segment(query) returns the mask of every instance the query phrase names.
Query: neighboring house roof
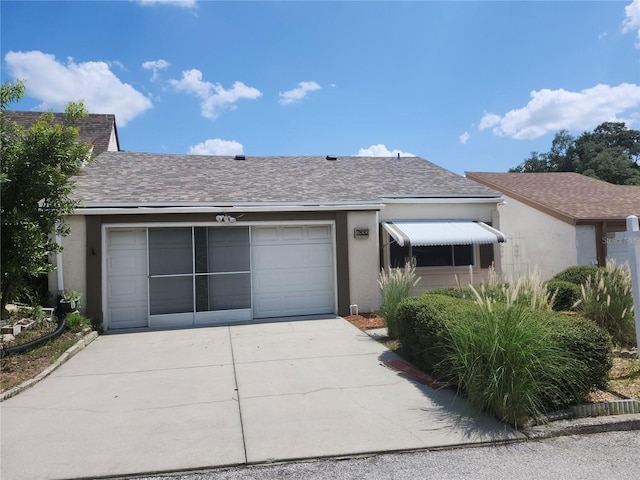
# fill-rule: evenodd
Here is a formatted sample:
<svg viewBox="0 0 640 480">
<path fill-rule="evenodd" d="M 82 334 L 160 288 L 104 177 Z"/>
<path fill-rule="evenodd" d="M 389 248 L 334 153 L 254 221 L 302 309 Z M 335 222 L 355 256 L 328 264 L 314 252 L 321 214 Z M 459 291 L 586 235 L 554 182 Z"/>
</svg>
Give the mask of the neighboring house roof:
<svg viewBox="0 0 640 480">
<path fill-rule="evenodd" d="M 115 115 L 111 114 L 90 114 L 84 118 L 76 120 L 75 125 L 79 130 L 79 134 L 78 139 L 80 143 L 86 143 L 93 146 L 93 153 L 96 155 L 109 150 L 112 133 L 115 137 L 116 149 L 120 150 L 117 132 Z M 16 123 L 26 128 L 28 128 L 40 119 L 42 112 L 24 111 L 13 111 L 7 110 L 4 112 L 6 120 Z M 64 113 L 53 113 L 55 123 L 60 124 L 64 121 Z"/>
<path fill-rule="evenodd" d="M 626 186 L 613 184 L 572 172 L 519 173 L 465 172 L 467 177 L 499 191 L 508 196 L 570 223 L 583 223 L 591 221 L 623 220 L 630 215 L 640 215 L 640 186 Z"/>
<path fill-rule="evenodd" d="M 334 161 L 318 156 L 289 156 L 247 157 L 243 160 L 228 156 L 205 156 L 118 152 L 104 152 L 92 163 L 86 166 L 81 174 L 73 179 L 77 182 L 74 196 L 82 200 L 87 207 L 107 206 L 161 205 L 226 204 L 294 203 L 301 205 L 320 205 L 355 202 L 381 203 L 381 197 L 476 197 L 501 198 L 499 193 L 418 157 L 338 157 Z"/>
</svg>

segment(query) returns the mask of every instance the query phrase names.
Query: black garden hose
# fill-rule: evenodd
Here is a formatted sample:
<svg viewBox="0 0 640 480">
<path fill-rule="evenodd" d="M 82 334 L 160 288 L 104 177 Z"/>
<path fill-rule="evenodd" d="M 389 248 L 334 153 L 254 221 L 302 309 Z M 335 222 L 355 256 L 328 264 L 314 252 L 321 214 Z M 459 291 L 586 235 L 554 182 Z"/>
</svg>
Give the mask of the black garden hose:
<svg viewBox="0 0 640 480">
<path fill-rule="evenodd" d="M 58 326 L 56 330 L 44 336 L 28 342 L 26 343 L 7 348 L 0 349 L 0 359 L 8 355 L 23 352 L 41 345 L 60 336 L 65 331 L 66 323 L 64 316 L 58 319 Z"/>
</svg>

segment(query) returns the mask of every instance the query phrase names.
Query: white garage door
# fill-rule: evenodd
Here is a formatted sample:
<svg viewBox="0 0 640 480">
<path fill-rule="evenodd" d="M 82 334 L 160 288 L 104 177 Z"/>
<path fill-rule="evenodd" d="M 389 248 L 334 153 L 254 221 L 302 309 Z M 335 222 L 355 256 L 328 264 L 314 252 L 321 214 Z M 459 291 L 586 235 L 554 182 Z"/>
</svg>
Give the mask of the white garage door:
<svg viewBox="0 0 640 480">
<path fill-rule="evenodd" d="M 335 309 L 333 245 L 330 225 L 310 225 L 308 226 L 286 226 L 252 227 L 253 318 L 264 318 L 284 316 L 334 313 Z"/>
<path fill-rule="evenodd" d="M 109 230 L 107 241 L 107 293 L 108 329 L 144 327 L 148 325 L 148 292 L 147 269 L 147 244 L 146 229 Z"/>
</svg>

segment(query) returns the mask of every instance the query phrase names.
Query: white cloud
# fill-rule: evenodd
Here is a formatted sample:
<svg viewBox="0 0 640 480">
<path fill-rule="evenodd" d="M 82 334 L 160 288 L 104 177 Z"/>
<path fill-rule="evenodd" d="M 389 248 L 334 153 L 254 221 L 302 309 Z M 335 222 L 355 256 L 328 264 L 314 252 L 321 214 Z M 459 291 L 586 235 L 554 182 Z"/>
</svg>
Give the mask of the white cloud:
<svg viewBox="0 0 640 480">
<path fill-rule="evenodd" d="M 57 110 L 62 111 L 68 102 L 82 100 L 90 113 L 104 113 L 115 114 L 119 126 L 123 126 L 136 117 L 153 106 L 150 99 L 116 77 L 105 62 L 91 62 L 75 63 L 70 57 L 65 64 L 56 61 L 55 56 L 38 51 L 22 52 L 9 51 L 5 56 L 7 67 L 13 77 L 26 81 L 27 95 L 42 102 L 37 108 L 41 110 Z"/>
<path fill-rule="evenodd" d="M 208 139 L 206 141 L 190 147 L 188 153 L 194 155 L 237 155 L 243 153 L 243 145 L 234 140 Z"/>
<path fill-rule="evenodd" d="M 279 94 L 280 98 L 279 103 L 282 105 L 287 105 L 299 102 L 306 96 L 309 92 L 314 91 L 321 89 L 320 85 L 313 81 L 303 81 L 298 83 L 298 87 L 283 93 L 281 91 Z"/>
<path fill-rule="evenodd" d="M 175 6 L 183 8 L 197 8 L 197 0 L 138 0 L 138 3 L 144 6 L 162 5 L 166 5 Z"/>
<path fill-rule="evenodd" d="M 501 117 L 491 113 L 485 114 L 480 121 L 479 130 L 493 127 L 493 133 L 499 136 L 506 136 L 518 139 L 534 139 L 549 133 L 564 129 L 571 130 L 583 130 L 590 129 L 606 121 L 622 121 L 633 124 L 638 118 L 637 110 L 640 105 L 640 85 L 624 83 L 617 86 L 599 84 L 594 87 L 577 92 L 567 91 L 563 89 L 555 90 L 545 89 L 531 92 L 531 99 L 525 107 L 512 110 Z"/>
<path fill-rule="evenodd" d="M 466 144 L 470 138 L 472 136 L 466 131 L 461 135 L 459 136 L 459 140 L 461 144 Z"/>
<path fill-rule="evenodd" d="M 635 46 L 640 49 L 640 0 L 633 0 L 633 2 L 625 7 L 625 19 L 622 26 L 622 31 L 627 34 L 630 31 L 636 31 L 638 41 Z"/>
<path fill-rule="evenodd" d="M 501 117 L 498 115 L 491 113 L 485 113 L 485 114 L 480 121 L 479 130 L 484 130 L 484 129 L 493 127 L 499 123 L 500 123 Z"/>
<path fill-rule="evenodd" d="M 219 115 L 220 110 L 225 108 L 236 109 L 235 103 L 241 99 L 257 99 L 263 95 L 257 88 L 250 87 L 239 81 L 234 82 L 232 88 L 228 90 L 224 89 L 220 84 L 215 84 L 202 80 L 202 73 L 196 69 L 186 71 L 182 71 L 182 80 L 169 80 L 169 82 L 176 90 L 181 91 L 195 95 L 201 99 L 201 111 L 203 116 L 210 119 L 216 119 Z"/>
<path fill-rule="evenodd" d="M 156 80 L 158 77 L 158 72 L 161 70 L 166 70 L 170 65 L 170 63 L 162 59 L 152 61 L 147 61 L 142 64 L 142 68 L 146 70 L 153 70 L 152 80 Z"/>
<path fill-rule="evenodd" d="M 415 155 L 411 153 L 404 152 L 400 150 L 396 149 L 390 151 L 384 144 L 371 145 L 371 146 L 367 148 L 363 148 L 359 149 L 357 156 L 384 157 L 397 157 L 399 153 L 400 157 L 414 157 Z"/>
</svg>

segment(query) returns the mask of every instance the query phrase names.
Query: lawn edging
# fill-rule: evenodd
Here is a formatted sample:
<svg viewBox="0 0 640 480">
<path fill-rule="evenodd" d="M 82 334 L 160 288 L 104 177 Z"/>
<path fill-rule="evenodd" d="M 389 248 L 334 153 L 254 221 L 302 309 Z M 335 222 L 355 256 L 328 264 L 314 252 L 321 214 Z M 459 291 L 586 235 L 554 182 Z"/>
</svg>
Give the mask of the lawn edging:
<svg viewBox="0 0 640 480">
<path fill-rule="evenodd" d="M 83 349 L 99 336 L 97 331 L 93 331 L 83 336 L 78 342 L 77 342 L 63 353 L 56 361 L 36 376 L 26 381 L 15 387 L 0 394 L 0 402 L 1 402 L 16 395 L 37 383 L 41 380 L 45 378 L 80 351 Z"/>
</svg>

